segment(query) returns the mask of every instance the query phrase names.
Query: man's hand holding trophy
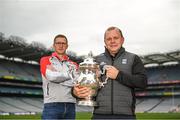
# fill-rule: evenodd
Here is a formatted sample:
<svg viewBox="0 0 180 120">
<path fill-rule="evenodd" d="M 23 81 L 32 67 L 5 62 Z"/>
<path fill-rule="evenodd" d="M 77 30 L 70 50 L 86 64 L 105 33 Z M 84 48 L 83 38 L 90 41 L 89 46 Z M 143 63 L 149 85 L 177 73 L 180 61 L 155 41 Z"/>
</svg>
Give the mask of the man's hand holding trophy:
<svg viewBox="0 0 180 120">
<path fill-rule="evenodd" d="M 94 100 L 93 102 L 93 97 L 96 96 L 97 92 L 98 89 L 102 87 L 107 83 L 108 78 L 108 76 L 104 82 L 102 82 L 99 80 L 99 76 L 102 74 L 105 74 L 106 67 L 108 67 L 109 66 L 104 63 L 100 64 L 100 65 L 95 62 L 93 58 L 91 52 L 85 60 L 81 63 L 79 65 L 79 76 L 76 81 L 76 83 L 74 87 L 73 94 L 79 97 L 80 99 L 77 104 L 79 105 L 88 106 L 97 106 L 97 104 Z M 102 72 L 101 70 L 102 68 Z"/>
</svg>

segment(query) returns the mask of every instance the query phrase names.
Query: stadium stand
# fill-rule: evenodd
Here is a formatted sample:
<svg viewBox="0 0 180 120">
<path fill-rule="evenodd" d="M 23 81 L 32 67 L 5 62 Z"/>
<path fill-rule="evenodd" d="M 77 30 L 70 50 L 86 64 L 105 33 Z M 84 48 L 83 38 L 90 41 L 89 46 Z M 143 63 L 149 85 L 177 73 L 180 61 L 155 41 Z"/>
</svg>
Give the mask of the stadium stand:
<svg viewBox="0 0 180 120">
<path fill-rule="evenodd" d="M 27 98 L 23 98 L 11 97 L 12 98 L 8 97 L 3 97 L 1 98 L 0 99 L 1 103 L 3 103 L 7 105 L 9 105 L 9 107 L 15 108 L 19 110 L 17 112 L 39 112 L 42 110 L 42 106 L 43 105 L 39 106 L 34 103 L 39 100 L 35 100 L 35 98 L 34 97 L 32 102 L 31 100 L 32 103 L 27 102 L 30 100 L 26 101 Z M 9 112 L 7 108 L 6 107 L 3 109 L 2 110 L 3 106 L 2 105 L 1 111 Z M 10 112 L 14 112 L 14 111 L 12 108 Z"/>
<path fill-rule="evenodd" d="M 178 107 L 180 104 L 180 70 L 180 65 L 178 64 L 176 65 L 165 66 L 161 66 L 150 68 L 145 68 L 147 69 L 148 79 L 148 87 L 145 91 L 137 90 L 136 91 L 136 95 L 138 99 L 138 101 L 143 100 L 143 102 L 139 103 L 135 106 L 137 106 L 136 112 L 170 112 L 174 111 L 175 113 L 174 109 L 178 108 Z M 180 112 L 180 111 L 176 111 L 176 112 Z"/>
<path fill-rule="evenodd" d="M 45 48 L 43 44 L 35 42 L 27 44 L 23 38 L 16 36 L 11 36 L 7 38 L 0 32 L 0 115 L 15 114 L 34 114 L 41 113 L 43 105 L 42 82 L 40 73 L 39 68 L 39 62 L 40 58 L 44 55 L 48 55 L 53 51 Z M 180 63 L 179 65 L 180 57 L 180 49 L 172 52 L 158 54 L 160 53 L 143 56 L 141 58 L 146 68 L 148 76 L 148 86 L 146 90 L 136 89 L 136 95 L 137 99 L 136 104 L 136 112 L 180 112 Z M 75 56 L 74 54 L 70 54 L 70 56 L 74 61 L 81 62 L 84 56 Z M 91 107 L 83 107 L 77 106 L 77 111 L 91 111 L 94 109 Z"/>
</svg>

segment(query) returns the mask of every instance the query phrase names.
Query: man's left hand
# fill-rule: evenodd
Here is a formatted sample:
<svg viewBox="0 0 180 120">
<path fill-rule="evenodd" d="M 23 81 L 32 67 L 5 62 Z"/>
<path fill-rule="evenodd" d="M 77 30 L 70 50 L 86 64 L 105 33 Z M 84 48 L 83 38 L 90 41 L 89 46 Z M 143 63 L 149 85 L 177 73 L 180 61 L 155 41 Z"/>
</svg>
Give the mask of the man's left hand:
<svg viewBox="0 0 180 120">
<path fill-rule="evenodd" d="M 107 65 L 106 70 L 106 77 L 108 77 L 114 80 L 115 80 L 119 72 L 119 70 L 113 66 L 109 65 Z"/>
</svg>

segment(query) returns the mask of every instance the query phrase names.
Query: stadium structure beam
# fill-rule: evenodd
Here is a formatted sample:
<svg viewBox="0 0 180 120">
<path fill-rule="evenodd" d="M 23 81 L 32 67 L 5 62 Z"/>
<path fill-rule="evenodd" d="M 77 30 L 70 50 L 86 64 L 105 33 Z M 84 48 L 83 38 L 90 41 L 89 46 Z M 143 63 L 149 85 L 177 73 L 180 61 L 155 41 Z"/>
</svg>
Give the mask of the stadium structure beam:
<svg viewBox="0 0 180 120">
<path fill-rule="evenodd" d="M 23 48 L 15 48 L 11 49 L 1 50 L 0 53 L 1 54 L 12 52 L 21 50 L 22 51 L 25 49 Z"/>
</svg>

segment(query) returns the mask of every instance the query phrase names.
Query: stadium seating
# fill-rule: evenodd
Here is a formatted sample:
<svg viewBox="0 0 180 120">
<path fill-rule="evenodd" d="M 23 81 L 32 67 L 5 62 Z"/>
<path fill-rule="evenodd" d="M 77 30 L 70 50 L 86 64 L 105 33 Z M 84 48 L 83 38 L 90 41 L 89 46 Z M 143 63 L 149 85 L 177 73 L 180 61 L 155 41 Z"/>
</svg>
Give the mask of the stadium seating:
<svg viewBox="0 0 180 120">
<path fill-rule="evenodd" d="M 26 64 L 24 63 L 23 65 L 23 63 L 11 61 L 0 59 L 0 77 L 7 76 L 13 77 L 14 79 L 28 81 L 35 81 L 42 82 L 40 73 L 39 68 L 39 66 L 38 65 Z"/>
<path fill-rule="evenodd" d="M 33 112 L 38 113 L 42 112 L 42 101 L 40 99 L 42 98 L 32 98 L 16 97 L 1 97 L 0 100 L 0 112 L 15 113 L 21 113 L 21 112 L 23 113 L 27 112 L 25 113 L 29 113 Z"/>
<path fill-rule="evenodd" d="M 32 64 L 4 59 L 0 59 L 0 85 L 1 83 L 0 90 L 0 114 L 8 113 L 12 114 L 21 113 L 42 113 L 43 101 L 42 95 L 43 96 L 41 85 L 42 85 L 41 75 L 39 69 L 39 65 Z M 164 66 L 149 68 L 147 68 L 148 80 L 149 87 L 145 90 L 137 90 L 136 93 L 137 93 L 136 112 L 171 112 L 179 108 L 180 104 L 180 86 L 178 81 L 180 81 L 180 65 L 173 65 L 171 66 Z M 92 112 L 93 108 L 91 107 L 85 107 L 77 106 L 77 111 L 88 111 Z"/>
<path fill-rule="evenodd" d="M 136 106 L 136 112 L 144 112 L 159 113 L 164 113 L 171 112 L 172 109 L 178 107 L 176 106 L 180 105 L 180 98 L 175 98 L 169 97 L 171 98 L 146 98 L 146 100 L 143 100 L 145 101 L 141 103 Z"/>
<path fill-rule="evenodd" d="M 180 73 L 179 75 L 180 71 L 180 66 L 178 65 L 175 66 L 175 65 L 171 66 L 167 66 L 152 68 L 148 68 L 147 71 L 148 76 L 149 80 L 148 80 L 149 82 L 160 81 L 175 80 L 180 80 Z"/>
</svg>

